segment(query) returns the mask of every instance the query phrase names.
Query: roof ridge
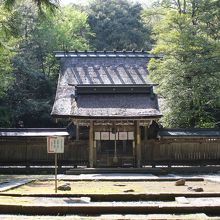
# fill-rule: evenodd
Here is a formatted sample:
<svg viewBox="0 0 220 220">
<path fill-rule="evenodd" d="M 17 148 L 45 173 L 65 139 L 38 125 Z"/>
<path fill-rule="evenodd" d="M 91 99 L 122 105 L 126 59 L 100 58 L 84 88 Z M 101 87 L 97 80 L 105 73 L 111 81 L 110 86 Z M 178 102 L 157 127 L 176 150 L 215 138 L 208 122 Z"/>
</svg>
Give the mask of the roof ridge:
<svg viewBox="0 0 220 220">
<path fill-rule="evenodd" d="M 149 51 L 143 50 L 79 50 L 75 49 L 77 50 L 68 50 L 54 51 L 55 53 L 58 52 L 73 53 L 150 53 Z"/>
<path fill-rule="evenodd" d="M 97 57 L 110 57 L 108 58 L 114 57 L 121 58 L 125 57 L 136 58 L 162 58 L 162 55 L 160 54 L 152 54 L 149 52 L 143 50 L 137 51 L 134 50 L 130 51 L 124 51 L 126 50 L 120 51 L 108 51 L 102 50 L 104 51 L 99 51 L 93 50 L 95 51 L 90 50 L 80 51 L 76 50 L 72 51 L 65 50 L 67 51 L 54 51 L 55 57 L 59 58 L 64 57 L 83 57 L 81 58 L 88 57 L 92 57 L 90 58 Z"/>
</svg>

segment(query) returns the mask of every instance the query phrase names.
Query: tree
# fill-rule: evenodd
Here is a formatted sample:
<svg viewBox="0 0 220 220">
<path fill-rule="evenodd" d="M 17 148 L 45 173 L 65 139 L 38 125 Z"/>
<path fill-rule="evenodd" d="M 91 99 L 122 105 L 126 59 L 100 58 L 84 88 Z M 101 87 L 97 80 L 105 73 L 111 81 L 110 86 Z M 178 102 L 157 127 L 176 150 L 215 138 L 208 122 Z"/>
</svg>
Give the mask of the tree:
<svg viewBox="0 0 220 220">
<path fill-rule="evenodd" d="M 38 8 L 41 12 L 42 10 L 42 8 L 45 7 L 53 11 L 54 10 L 58 7 L 59 3 L 59 0 L 29 0 L 36 5 L 37 5 Z M 16 0 L 3 0 L 1 1 L 2 3 L 5 7 L 6 8 L 11 10 L 16 4 L 16 3 L 20 3 L 20 1 Z"/>
<path fill-rule="evenodd" d="M 120 1 L 112 0 L 108 0 L 104 1 L 100 0 L 96 0 L 92 2 L 89 8 L 89 23 L 92 29 L 95 34 L 95 36 L 91 38 L 91 44 L 95 49 L 100 50 L 106 49 L 109 50 L 118 49 L 116 50 L 129 49 L 149 49 L 151 45 L 150 42 L 150 32 L 148 28 L 144 26 L 141 20 L 141 14 L 142 8 L 140 4 L 132 4 L 125 0 L 118 0 Z"/>
<path fill-rule="evenodd" d="M 157 35 L 157 43 L 153 51 L 155 53 L 163 53 L 163 59 L 151 60 L 149 67 L 150 75 L 154 81 L 159 83 L 158 91 L 163 98 L 163 102 L 166 110 L 163 120 L 164 126 L 175 127 L 210 127 L 217 126 L 219 119 L 218 113 L 220 108 L 220 71 L 219 40 L 220 28 L 219 24 L 220 18 L 219 7 L 217 7 L 218 2 L 210 0 L 199 1 L 191 0 L 185 0 L 181 1 L 167 1 L 165 6 L 167 10 L 164 14 L 154 30 Z"/>
<path fill-rule="evenodd" d="M 16 45 L 17 41 L 15 37 L 16 37 L 16 31 L 12 30 L 11 28 L 12 24 L 9 18 L 13 13 L 6 11 L 1 5 L 0 8 L 0 126 L 6 127 L 10 125 L 10 118 L 9 114 L 8 109 L 4 107 L 4 103 L 3 101 L 7 93 L 8 88 L 10 87 L 13 82 L 13 77 L 11 73 L 13 68 L 12 64 L 11 63 L 11 59 L 16 53 L 16 51 L 12 48 Z"/>
<path fill-rule="evenodd" d="M 19 122 L 22 121 L 25 127 L 48 127 L 55 126 L 50 114 L 52 107 L 56 90 L 56 86 L 59 69 L 58 63 L 54 56 L 53 52 L 56 50 L 62 50 L 68 48 L 73 48 L 81 50 L 88 49 L 89 45 L 86 37 L 90 35 L 90 30 L 87 22 L 87 18 L 86 14 L 73 7 L 68 7 L 61 11 L 57 10 L 55 14 L 48 11 L 46 11 L 44 18 L 37 13 L 36 6 L 32 5 L 22 4 L 14 10 L 16 11 L 10 19 L 14 25 L 12 29 L 17 31 L 17 53 L 12 57 L 11 62 L 13 67 L 11 73 L 14 79 L 12 83 L 7 90 L 6 95 L 2 101 L 4 109 L 8 110 L 10 117 L 10 126 L 19 126 Z"/>
<path fill-rule="evenodd" d="M 94 35 L 91 30 L 90 26 L 88 23 L 88 16 L 86 12 L 85 12 L 73 5 L 74 6 L 67 6 L 63 8 L 62 7 L 62 11 L 57 11 L 57 14 L 53 16 L 53 22 L 54 28 L 57 32 L 57 43 L 56 41 L 57 48 L 71 50 L 77 49 L 80 50 L 85 50 L 90 48 L 89 39 Z"/>
</svg>

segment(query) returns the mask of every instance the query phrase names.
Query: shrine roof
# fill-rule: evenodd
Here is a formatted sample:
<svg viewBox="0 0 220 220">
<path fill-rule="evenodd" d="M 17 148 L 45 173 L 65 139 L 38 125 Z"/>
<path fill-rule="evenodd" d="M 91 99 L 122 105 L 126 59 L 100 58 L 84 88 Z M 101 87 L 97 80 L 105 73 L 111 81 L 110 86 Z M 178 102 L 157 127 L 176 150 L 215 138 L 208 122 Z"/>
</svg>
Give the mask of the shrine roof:
<svg viewBox="0 0 220 220">
<path fill-rule="evenodd" d="M 71 95 L 71 90 L 67 90 L 64 95 L 60 94 L 60 99 L 56 100 L 53 110 L 53 116 L 70 116 L 79 117 L 102 118 L 108 117 L 111 118 L 121 118 L 119 117 L 133 118 L 159 117 L 161 116 L 158 105 L 156 95 L 153 97 L 143 94 L 93 94 L 89 95 L 89 94 L 84 95 L 84 94 L 78 96 L 77 100 L 69 98 Z M 65 95 L 69 92 L 69 96 Z M 62 89 L 60 92 L 62 93 Z"/>
<path fill-rule="evenodd" d="M 61 68 L 58 83 L 55 101 L 53 106 L 52 115 L 58 117 L 58 116 L 91 117 L 148 117 L 153 116 L 157 117 L 161 116 L 157 101 L 157 96 L 153 94 L 143 94 L 143 91 L 149 91 L 149 87 L 153 87 L 155 85 L 149 80 L 148 75 L 147 64 L 150 58 L 159 58 L 144 51 L 71 51 L 65 52 L 60 51 L 55 52 L 55 56 L 60 59 Z M 78 91 L 87 91 L 88 94 L 77 94 L 77 85 L 78 87 Z M 98 94 L 94 94 L 94 90 L 98 90 L 102 92 Z M 111 93 L 111 89 L 114 91 L 118 91 L 118 94 Z M 93 87 L 97 87 L 94 89 L 88 90 Z M 108 94 L 104 91 L 108 89 Z M 92 90 L 91 94 L 88 93 Z"/>
</svg>

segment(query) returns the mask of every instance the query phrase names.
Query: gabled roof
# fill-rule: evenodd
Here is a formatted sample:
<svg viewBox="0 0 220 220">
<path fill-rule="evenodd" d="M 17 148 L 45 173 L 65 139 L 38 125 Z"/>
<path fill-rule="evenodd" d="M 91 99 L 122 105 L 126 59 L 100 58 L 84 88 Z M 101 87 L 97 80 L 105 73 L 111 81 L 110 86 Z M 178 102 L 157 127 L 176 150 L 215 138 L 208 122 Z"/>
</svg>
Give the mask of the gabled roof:
<svg viewBox="0 0 220 220">
<path fill-rule="evenodd" d="M 128 94 L 124 95 L 120 94 L 94 94 L 89 96 L 88 94 L 82 94 L 76 97 L 77 91 L 76 92 L 77 86 L 84 85 L 96 86 L 101 85 L 108 87 L 108 90 L 111 86 L 126 86 L 128 87 L 134 85 L 137 87 L 142 85 L 148 87 L 152 87 L 154 84 L 148 79 L 147 62 L 153 56 L 146 52 L 122 52 L 104 51 L 94 52 L 90 51 L 86 52 L 56 52 L 55 57 L 60 58 L 61 70 L 58 83 L 56 97 L 52 112 L 52 116 L 64 116 L 85 117 L 89 116 L 100 117 L 148 117 L 152 116 L 159 117 L 161 116 L 157 102 L 157 97 L 145 94 Z"/>
</svg>

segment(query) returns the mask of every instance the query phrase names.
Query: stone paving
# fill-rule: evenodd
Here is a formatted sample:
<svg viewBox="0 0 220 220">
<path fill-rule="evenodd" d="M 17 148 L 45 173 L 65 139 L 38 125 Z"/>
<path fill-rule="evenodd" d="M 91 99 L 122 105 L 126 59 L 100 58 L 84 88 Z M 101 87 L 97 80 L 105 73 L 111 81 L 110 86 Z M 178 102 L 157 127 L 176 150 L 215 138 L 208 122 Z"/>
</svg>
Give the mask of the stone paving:
<svg viewBox="0 0 220 220">
<path fill-rule="evenodd" d="M 11 189 L 15 188 L 19 186 L 24 185 L 28 183 L 33 181 L 35 179 L 15 179 L 11 180 L 11 179 L 7 181 L 0 182 L 0 192 L 3 192 L 8 190 Z"/>
<path fill-rule="evenodd" d="M 210 174 L 197 174 L 191 175 L 173 174 L 163 175 L 141 174 L 125 174 L 121 173 L 113 174 L 107 173 L 109 174 L 91 174 L 69 175 L 58 175 L 58 179 L 67 180 L 112 180 L 112 181 L 121 179 L 125 180 L 137 180 L 144 181 L 150 179 L 157 180 L 161 178 L 171 178 L 175 179 L 186 178 L 203 178 L 207 180 L 215 182 L 220 183 L 220 173 Z M 90 219 L 154 219 L 220 219 L 220 217 L 209 217 L 202 213 L 200 214 L 176 215 L 101 215 L 96 217 L 92 216 L 87 217 L 75 215 L 71 216 L 56 217 L 36 216 L 26 216 L 4 215 L 0 215 L 0 219 L 7 220 L 15 219 L 16 220 L 37 219 L 41 220 L 56 219 L 83 219 L 81 220 Z M 34 180 L 48 180 L 54 179 L 54 175 L 0 175 L 0 192 L 25 184 Z M 72 198 L 38 198 L 32 197 L 34 198 L 25 198 L 31 201 L 35 205 L 39 204 L 56 205 L 63 205 L 67 203 L 71 205 L 78 203 L 77 199 Z M 214 197 L 208 198 L 187 198 L 190 204 L 185 205 L 192 205 L 196 206 L 200 204 L 207 206 L 211 206 L 215 205 L 220 206 L 220 197 Z M 136 204 L 139 206 L 142 205 L 156 205 L 159 203 L 156 201 L 147 201 Z M 118 205 L 125 206 L 135 205 L 135 202 L 122 202 Z M 117 204 L 113 202 L 105 202 L 106 205 L 110 205 L 114 206 Z M 178 205 L 177 201 L 174 205 Z"/>
</svg>

